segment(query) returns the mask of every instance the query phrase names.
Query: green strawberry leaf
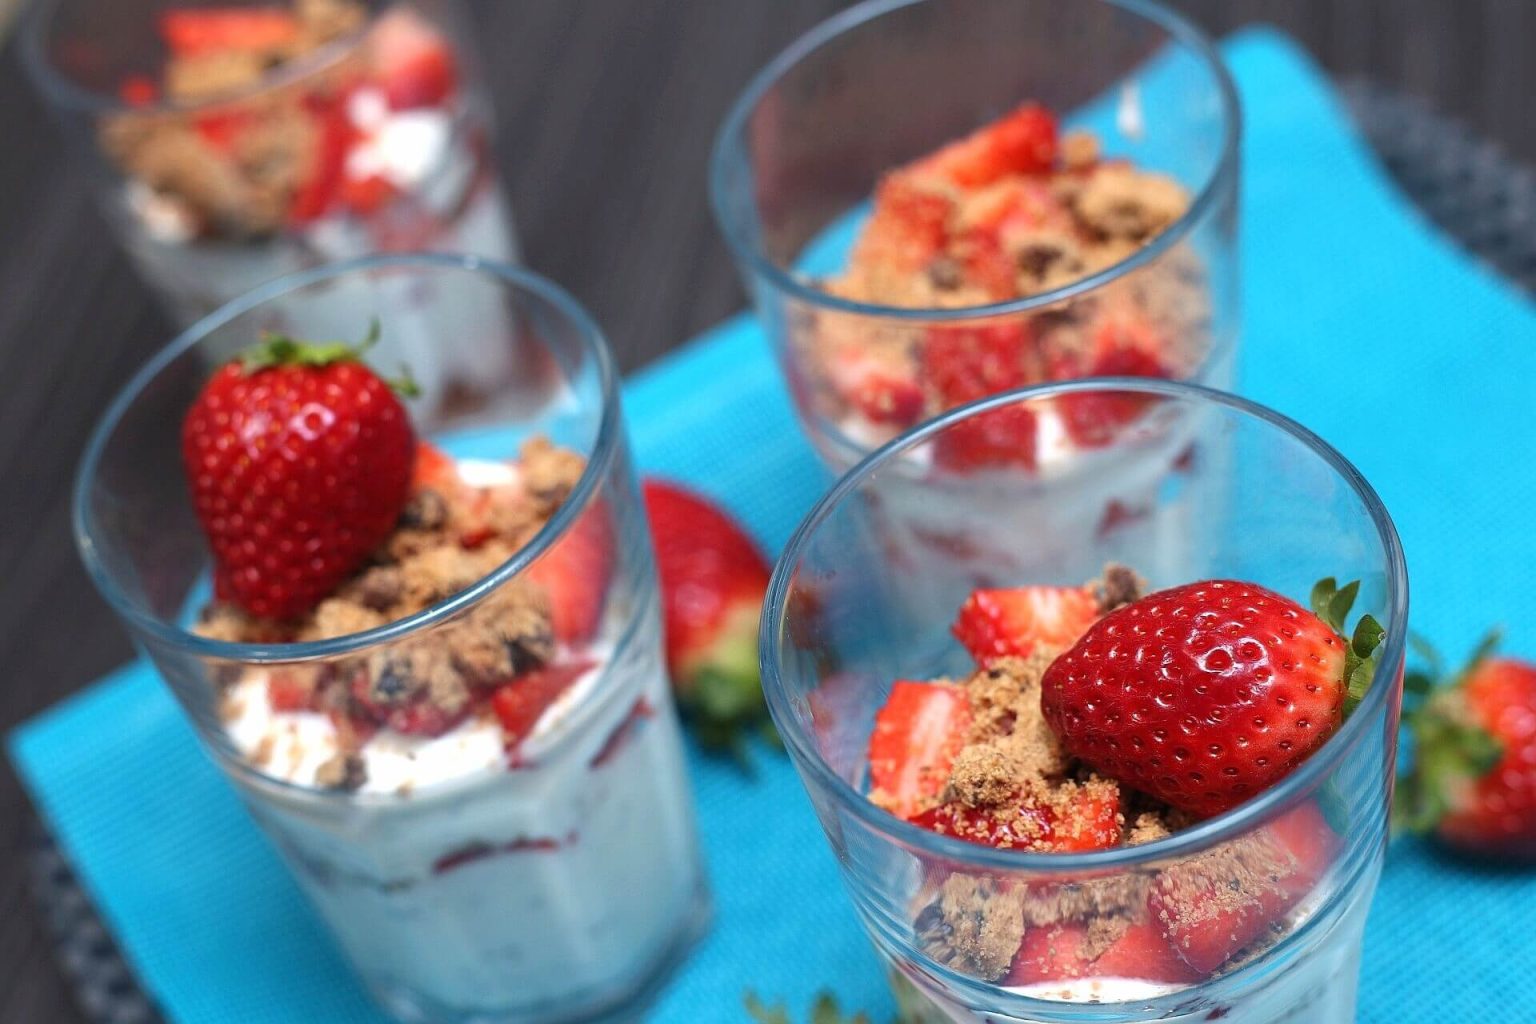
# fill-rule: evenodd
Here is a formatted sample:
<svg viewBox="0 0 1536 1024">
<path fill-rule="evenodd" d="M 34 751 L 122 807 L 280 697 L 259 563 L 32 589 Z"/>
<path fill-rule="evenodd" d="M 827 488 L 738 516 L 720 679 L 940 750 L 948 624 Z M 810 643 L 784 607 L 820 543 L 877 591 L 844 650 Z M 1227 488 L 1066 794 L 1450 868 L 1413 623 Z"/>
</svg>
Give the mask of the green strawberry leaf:
<svg viewBox="0 0 1536 1024">
<path fill-rule="evenodd" d="M 1360 584 L 1357 579 L 1339 589 L 1333 576 L 1321 580 L 1314 586 L 1311 596 L 1311 603 L 1314 613 L 1337 633 L 1343 635 L 1345 631 L 1345 624 L 1358 594 Z"/>
<path fill-rule="evenodd" d="M 1467 679 L 1497 647 L 1501 633 L 1495 628 L 1480 641 L 1465 666 L 1447 678 L 1440 657 L 1423 641 L 1414 644 L 1419 655 L 1431 665 L 1431 672 L 1415 671 L 1404 675 L 1405 702 L 1404 721 L 1412 741 L 1412 766 L 1397 779 L 1392 806 L 1393 832 L 1428 833 L 1451 811 L 1470 785 L 1488 773 L 1503 756 L 1503 746 L 1495 736 L 1468 719 L 1461 691 Z"/>
<path fill-rule="evenodd" d="M 829 992 L 824 991 L 818 995 L 812 1007 L 808 1024 L 871 1024 L 869 1016 L 863 1012 L 845 1016 L 839 1006 L 835 997 Z M 794 1024 L 788 1011 L 782 1003 L 769 1007 L 755 993 L 748 991 L 744 996 L 744 1002 L 748 1015 L 759 1024 Z"/>
<path fill-rule="evenodd" d="M 1335 577 L 1326 577 L 1318 581 L 1312 589 L 1309 602 L 1313 613 L 1326 622 L 1328 618 L 1329 606 L 1333 597 L 1337 592 L 1337 583 Z"/>
<path fill-rule="evenodd" d="M 1374 680 L 1379 660 L 1379 649 L 1385 635 L 1385 629 L 1373 616 L 1366 614 L 1361 617 L 1346 650 L 1345 677 L 1347 690 L 1343 713 L 1346 718 L 1357 708 Z"/>
<path fill-rule="evenodd" d="M 241 353 L 239 361 L 244 373 L 252 374 L 268 369 L 285 366 L 320 368 L 342 362 L 361 361 L 366 352 L 376 344 L 381 336 L 381 326 L 378 317 L 373 317 L 367 334 L 356 344 L 340 341 L 308 342 L 277 332 L 263 332 L 260 342 Z M 407 367 L 402 366 L 401 376 L 384 381 L 401 397 L 412 398 L 419 397 L 420 389 Z"/>
</svg>

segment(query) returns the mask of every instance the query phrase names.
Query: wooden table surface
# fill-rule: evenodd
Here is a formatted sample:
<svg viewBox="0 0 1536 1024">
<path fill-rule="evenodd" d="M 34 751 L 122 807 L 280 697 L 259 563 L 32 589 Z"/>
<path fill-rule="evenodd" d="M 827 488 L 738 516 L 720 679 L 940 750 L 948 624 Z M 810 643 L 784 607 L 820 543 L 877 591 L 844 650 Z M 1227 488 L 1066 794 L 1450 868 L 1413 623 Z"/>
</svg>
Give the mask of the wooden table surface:
<svg viewBox="0 0 1536 1024">
<path fill-rule="evenodd" d="M 704 167 L 713 131 L 747 76 L 803 30 L 845 4 L 834 0 L 471 0 L 484 40 L 498 112 L 503 168 L 529 263 L 569 288 L 606 327 L 622 367 L 632 370 L 742 306 L 745 300 L 705 207 Z M 170 337 L 168 326 L 113 244 L 20 71 L 13 41 L 0 50 L 0 398 L 0 665 L 8 666 L 0 693 L 1 732 L 130 657 L 129 644 L 80 569 L 66 524 L 69 480 L 94 418 L 131 371 Z M 1536 162 L 1536 127 L 1525 100 L 1536 87 L 1536 65 L 1527 58 L 1536 30 L 1536 4 L 1515 0 L 1176 0 L 1176 4 L 1217 34 L 1254 21 L 1272 21 L 1299 37 L 1335 75 L 1361 75 L 1424 98 L 1528 162 Z M 83 1021 L 52 961 L 46 934 L 28 899 L 25 881 L 26 801 L 8 765 L 0 768 L 0 1023 L 45 1024 Z"/>
</svg>

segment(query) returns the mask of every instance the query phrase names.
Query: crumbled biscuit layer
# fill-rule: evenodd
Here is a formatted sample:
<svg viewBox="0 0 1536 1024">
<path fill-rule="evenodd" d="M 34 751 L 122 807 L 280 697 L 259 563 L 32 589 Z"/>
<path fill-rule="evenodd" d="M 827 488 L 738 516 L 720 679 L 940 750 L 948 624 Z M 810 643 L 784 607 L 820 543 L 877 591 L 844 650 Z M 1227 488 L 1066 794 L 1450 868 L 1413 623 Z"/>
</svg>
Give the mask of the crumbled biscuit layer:
<svg viewBox="0 0 1536 1024">
<path fill-rule="evenodd" d="M 519 455 L 519 486 L 418 491 L 409 502 L 395 531 L 370 562 L 299 623 L 281 624 L 251 618 L 231 605 L 215 605 L 206 610 L 195 631 L 206 637 L 231 642 L 313 641 L 352 635 L 413 615 L 475 584 L 502 564 L 555 513 L 582 475 L 584 459 L 539 439 L 528 442 Z M 316 775 L 318 784 L 353 789 L 365 782 L 362 759 L 353 757 L 372 731 L 356 723 L 388 723 L 394 714 L 429 712 L 441 723 L 463 718 L 494 685 L 547 663 L 556 654 L 549 599 L 541 586 L 516 578 L 456 618 L 403 640 L 336 663 L 286 665 L 277 670 L 291 699 L 333 713 L 341 752 Z M 466 546 L 467 530 L 473 532 L 473 546 Z"/>
</svg>

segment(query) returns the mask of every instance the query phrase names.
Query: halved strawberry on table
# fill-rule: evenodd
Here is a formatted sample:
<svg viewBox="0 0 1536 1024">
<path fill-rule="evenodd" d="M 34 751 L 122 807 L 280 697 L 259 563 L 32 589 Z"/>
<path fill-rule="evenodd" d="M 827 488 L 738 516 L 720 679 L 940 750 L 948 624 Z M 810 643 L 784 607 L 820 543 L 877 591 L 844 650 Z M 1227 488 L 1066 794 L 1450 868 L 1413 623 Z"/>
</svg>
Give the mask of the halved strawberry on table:
<svg viewBox="0 0 1536 1024">
<path fill-rule="evenodd" d="M 710 500 L 675 483 L 653 478 L 643 482 L 644 498 L 658 564 L 664 609 L 667 664 L 681 711 L 702 744 L 740 752 L 744 731 L 770 729 L 760 683 L 757 649 L 759 617 L 771 570 L 766 560 L 742 528 Z"/>
<path fill-rule="evenodd" d="M 1400 778 L 1394 802 L 1394 825 L 1408 831 L 1430 834 L 1454 850 L 1475 856 L 1512 861 L 1536 862 L 1536 665 L 1512 658 L 1494 656 L 1497 634 L 1484 641 L 1465 668 L 1447 680 L 1436 665 L 1431 673 L 1416 673 L 1404 679 L 1408 705 L 1403 715 L 1413 741 L 1410 767 Z"/>
<path fill-rule="evenodd" d="M 1077 642 L 1100 617 L 1099 601 L 1092 587 L 1028 586 L 1002 589 L 979 589 L 972 592 L 960 610 L 951 630 L 981 666 L 1005 657 L 1027 658 L 1037 651 L 1053 652 L 1067 649 Z"/>
<path fill-rule="evenodd" d="M 868 752 L 871 800 L 903 819 L 918 813 L 942 793 L 948 781 L 954 759 L 966 741 L 972 718 L 968 697 L 962 688 L 949 684 L 897 681 L 875 719 Z"/>
</svg>

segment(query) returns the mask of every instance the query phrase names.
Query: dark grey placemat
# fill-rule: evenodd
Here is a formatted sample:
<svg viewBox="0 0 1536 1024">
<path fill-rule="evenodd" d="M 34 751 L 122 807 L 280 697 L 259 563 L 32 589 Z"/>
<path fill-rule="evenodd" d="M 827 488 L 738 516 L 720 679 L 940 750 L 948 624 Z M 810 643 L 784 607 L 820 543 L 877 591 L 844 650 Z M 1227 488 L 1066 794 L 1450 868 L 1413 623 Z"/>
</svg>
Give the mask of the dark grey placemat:
<svg viewBox="0 0 1536 1024">
<path fill-rule="evenodd" d="M 1536 173 L 1508 159 L 1497 146 L 1470 133 L 1464 126 L 1431 112 L 1420 103 L 1365 81 L 1350 81 L 1341 90 L 1362 129 L 1398 183 L 1432 222 L 1501 274 L 1536 296 Z M 37 827 L 32 858 L 32 889 L 53 942 L 59 964 L 75 991 L 84 1014 L 96 1024 L 160 1024 L 163 1018 L 139 987 L 69 865 L 42 826 Z"/>
</svg>

